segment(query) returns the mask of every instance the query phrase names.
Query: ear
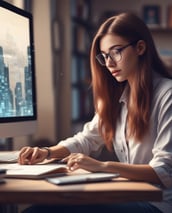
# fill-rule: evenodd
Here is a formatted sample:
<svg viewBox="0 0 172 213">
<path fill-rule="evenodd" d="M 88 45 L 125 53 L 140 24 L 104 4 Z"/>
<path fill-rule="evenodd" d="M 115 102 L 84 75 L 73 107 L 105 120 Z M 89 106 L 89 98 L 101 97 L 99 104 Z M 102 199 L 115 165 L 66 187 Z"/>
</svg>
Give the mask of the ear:
<svg viewBox="0 0 172 213">
<path fill-rule="evenodd" d="M 138 55 L 143 55 L 146 49 L 146 44 L 144 40 L 139 40 L 137 43 L 136 50 Z"/>
</svg>

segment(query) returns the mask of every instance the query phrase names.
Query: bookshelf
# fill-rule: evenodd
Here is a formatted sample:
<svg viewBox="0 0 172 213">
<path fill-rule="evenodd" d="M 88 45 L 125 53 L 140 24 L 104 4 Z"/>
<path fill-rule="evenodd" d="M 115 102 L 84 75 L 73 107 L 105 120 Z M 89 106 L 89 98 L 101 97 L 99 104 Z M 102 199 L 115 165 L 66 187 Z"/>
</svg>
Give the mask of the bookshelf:
<svg viewBox="0 0 172 213">
<path fill-rule="evenodd" d="M 142 10 L 143 11 L 142 16 L 143 19 L 150 29 L 152 34 L 158 51 L 160 56 L 168 68 L 170 73 L 172 74 L 172 47 L 171 43 L 172 29 L 172 4 L 167 3 L 165 6 L 163 6 L 159 4 L 151 4 L 143 5 Z M 147 17 L 150 16 L 149 18 Z"/>
<path fill-rule="evenodd" d="M 172 4 L 170 0 L 146 0 L 132 0 L 128 1 L 124 0 L 117 1 L 111 0 L 107 0 L 103 4 L 98 0 L 51 0 L 55 5 L 53 8 L 56 18 L 59 22 L 60 40 L 60 50 L 54 54 L 54 65 L 53 69 L 55 85 L 56 113 L 55 123 L 57 131 L 57 140 L 63 139 L 70 136 L 79 129 L 84 122 L 92 118 L 93 113 L 92 96 L 90 86 L 90 76 L 89 53 L 90 45 L 93 37 L 93 33 L 98 29 L 102 16 L 106 13 L 117 12 L 127 11 L 129 10 L 141 16 L 143 7 L 145 5 L 160 5 L 161 13 L 160 21 L 162 22 L 161 26 L 155 29 L 151 29 L 156 45 L 163 58 L 169 59 L 171 52 L 166 50 L 172 50 L 172 44 L 171 40 L 172 32 L 172 27 L 165 26 L 167 15 L 167 8 Z M 79 38 L 81 38 L 83 42 L 79 42 Z"/>
<path fill-rule="evenodd" d="M 172 33 L 172 29 L 168 28 L 158 28 L 156 29 L 151 29 L 151 32 L 155 42 L 156 47 L 158 51 L 159 55 L 166 65 L 170 73 L 172 74 L 172 45 L 171 41 Z"/>
<path fill-rule="evenodd" d="M 71 65 L 71 90 L 72 112 L 72 126 L 73 132 L 77 131 L 79 126 L 81 127 L 84 123 L 92 118 L 93 114 L 93 106 L 91 86 L 91 81 L 90 64 L 89 59 L 90 47 L 92 39 L 92 34 L 91 9 L 91 1 L 87 0 L 71 0 L 71 23 L 72 42 Z"/>
<path fill-rule="evenodd" d="M 99 0 L 95 0 L 93 1 L 92 2 L 92 10 L 94 11 L 94 15 L 93 20 L 95 21 L 95 25 L 97 26 L 99 22 L 99 20 L 102 16 L 115 14 L 117 12 L 123 12 L 128 11 L 136 13 L 139 16 L 143 19 L 148 26 L 151 31 L 153 37 L 158 51 L 160 56 L 165 63 L 168 67 L 170 72 L 172 73 L 172 44 L 171 40 L 172 34 L 172 4 L 171 0 L 164 0 L 163 2 L 160 0 L 132 0 L 128 1 L 124 0 L 114 2 L 113 0 L 106 0 L 106 5 L 99 4 Z"/>
</svg>

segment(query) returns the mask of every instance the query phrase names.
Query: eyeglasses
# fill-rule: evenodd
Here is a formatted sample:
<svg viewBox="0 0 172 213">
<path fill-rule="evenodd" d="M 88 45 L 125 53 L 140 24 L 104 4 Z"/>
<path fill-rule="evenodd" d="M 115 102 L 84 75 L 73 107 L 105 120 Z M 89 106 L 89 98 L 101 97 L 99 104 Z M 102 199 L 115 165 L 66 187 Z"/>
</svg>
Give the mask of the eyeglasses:
<svg viewBox="0 0 172 213">
<path fill-rule="evenodd" d="M 111 48 L 109 52 L 110 53 L 105 54 L 107 53 L 101 53 L 96 56 L 96 58 L 98 61 L 102 66 L 106 66 L 106 62 L 109 56 L 111 60 L 115 62 L 119 62 L 120 61 L 122 57 L 121 52 L 128 47 L 134 45 L 136 42 L 137 44 L 137 41 L 133 41 L 135 42 L 132 42 L 120 48 L 114 47 Z"/>
</svg>

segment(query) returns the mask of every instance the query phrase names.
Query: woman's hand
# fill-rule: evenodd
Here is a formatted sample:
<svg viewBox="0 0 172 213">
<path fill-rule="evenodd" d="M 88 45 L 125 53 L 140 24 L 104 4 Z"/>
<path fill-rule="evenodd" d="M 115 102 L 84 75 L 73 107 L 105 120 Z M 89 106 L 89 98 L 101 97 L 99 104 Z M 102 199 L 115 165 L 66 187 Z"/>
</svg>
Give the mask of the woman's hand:
<svg viewBox="0 0 172 213">
<path fill-rule="evenodd" d="M 96 160 L 92 158 L 81 153 L 72 153 L 61 161 L 66 162 L 69 169 L 69 170 L 73 171 L 80 168 L 85 169 L 85 170 L 93 172 L 100 171 L 102 170 L 103 162 Z"/>
<path fill-rule="evenodd" d="M 32 147 L 27 146 L 22 148 L 19 154 L 18 163 L 21 164 L 34 164 L 44 161 L 47 156 L 47 151 L 46 149 L 42 149 L 37 147 L 32 148 Z"/>
</svg>

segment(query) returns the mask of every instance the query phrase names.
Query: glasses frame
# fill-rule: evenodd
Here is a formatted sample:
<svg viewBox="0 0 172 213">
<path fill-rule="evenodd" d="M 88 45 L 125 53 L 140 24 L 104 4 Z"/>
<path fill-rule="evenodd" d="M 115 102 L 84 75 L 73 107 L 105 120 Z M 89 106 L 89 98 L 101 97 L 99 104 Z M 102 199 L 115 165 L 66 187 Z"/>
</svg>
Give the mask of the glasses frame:
<svg viewBox="0 0 172 213">
<path fill-rule="evenodd" d="M 121 54 L 123 50 L 130 46 L 131 46 L 137 43 L 139 41 L 135 41 L 131 42 L 122 47 L 119 48 L 113 47 L 112 46 L 109 52 L 110 53 L 101 53 L 97 55 L 96 54 L 96 58 L 98 61 L 102 66 L 106 66 L 106 61 L 108 58 L 108 57 L 114 62 L 119 62 L 122 58 L 122 54 Z M 115 49 L 117 51 L 120 57 L 119 56 L 119 60 L 114 60 L 113 55 L 112 57 L 111 51 Z M 103 57 L 104 59 L 104 63 L 102 63 L 101 59 L 98 57 Z"/>
</svg>

